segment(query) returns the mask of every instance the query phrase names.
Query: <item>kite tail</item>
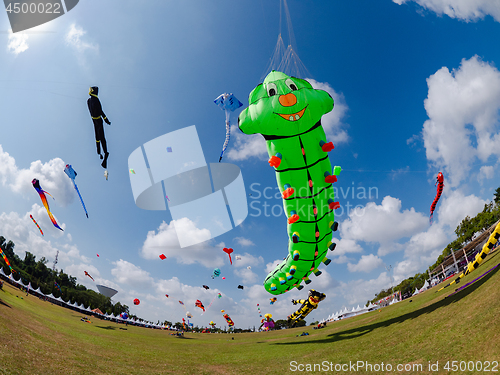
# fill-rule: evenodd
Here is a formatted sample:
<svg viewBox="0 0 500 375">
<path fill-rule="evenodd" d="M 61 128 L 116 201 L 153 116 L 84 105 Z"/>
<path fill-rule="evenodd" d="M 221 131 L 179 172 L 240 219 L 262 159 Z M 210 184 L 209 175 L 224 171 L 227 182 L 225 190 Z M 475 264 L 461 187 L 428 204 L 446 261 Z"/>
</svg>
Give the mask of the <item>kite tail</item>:
<svg viewBox="0 0 500 375">
<path fill-rule="evenodd" d="M 54 217 L 50 211 L 48 211 L 49 218 L 50 218 L 54 226 L 62 231 L 64 230 L 60 227 L 59 226 L 56 221 Z"/>
<path fill-rule="evenodd" d="M 229 111 L 226 110 L 226 133 L 225 142 L 224 142 L 222 151 L 220 157 L 219 162 L 221 161 L 224 153 L 228 145 L 230 138 L 230 123 L 229 118 L 230 114 Z"/>
<path fill-rule="evenodd" d="M 51 194 L 46 191 L 42 190 L 42 193 L 46 193 L 47 194 L 53 198 L 54 200 L 56 199 L 52 196 L 51 195 Z"/>
<path fill-rule="evenodd" d="M 473 262 L 469 263 L 467 269 L 460 274 L 457 278 L 445 286 L 441 288 L 436 292 L 438 292 L 451 285 L 459 283 L 461 278 L 467 275 L 476 269 L 481 264 L 500 237 L 500 222 L 499 222 L 490 236 L 488 240 L 484 245 L 481 252 L 477 254 Z"/>
<path fill-rule="evenodd" d="M 81 201 L 81 202 L 86 214 L 87 219 L 88 218 L 88 214 L 84 203 L 82 197 L 76 184 L 76 181 L 75 183 L 73 179 L 73 183 L 76 190 L 78 194 Z"/>
<path fill-rule="evenodd" d="M 41 190 L 37 190 L 37 191 L 39 194 L 43 204 L 47 211 L 48 215 L 52 222 L 55 227 L 63 231 L 63 230 L 64 229 L 60 228 L 55 219 L 51 213 L 49 207 L 48 202 L 44 193 L 46 193 L 50 195 L 49 193 L 40 189 Z"/>
</svg>

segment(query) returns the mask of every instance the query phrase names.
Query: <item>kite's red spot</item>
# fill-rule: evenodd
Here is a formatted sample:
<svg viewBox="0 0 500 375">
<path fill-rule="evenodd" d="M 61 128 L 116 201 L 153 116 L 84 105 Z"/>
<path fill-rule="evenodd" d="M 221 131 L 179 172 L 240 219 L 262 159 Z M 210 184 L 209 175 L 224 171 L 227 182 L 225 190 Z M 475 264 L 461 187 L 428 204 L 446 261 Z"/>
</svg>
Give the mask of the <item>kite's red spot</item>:
<svg viewBox="0 0 500 375">
<path fill-rule="evenodd" d="M 334 175 L 330 175 L 326 177 L 325 178 L 325 182 L 328 183 L 335 183 L 337 181 L 337 177 Z"/>
<path fill-rule="evenodd" d="M 281 160 L 280 158 L 276 156 L 272 156 L 268 161 L 270 165 L 271 166 L 277 168 L 278 168 L 281 162 Z"/>
<path fill-rule="evenodd" d="M 336 209 L 340 207 L 340 203 L 338 202 L 332 202 L 329 204 L 329 208 L 332 209 Z"/>
<path fill-rule="evenodd" d="M 328 152 L 334 149 L 334 146 L 332 142 L 328 142 L 328 143 L 323 144 L 322 149 L 324 152 Z"/>
<path fill-rule="evenodd" d="M 299 220 L 299 215 L 297 214 L 292 215 L 289 219 L 288 217 L 288 224 L 292 224 Z"/>
<path fill-rule="evenodd" d="M 291 188 L 288 188 L 284 191 L 282 195 L 284 200 L 288 198 L 292 195 L 293 195 L 294 191 L 294 189 L 290 187 Z"/>
</svg>

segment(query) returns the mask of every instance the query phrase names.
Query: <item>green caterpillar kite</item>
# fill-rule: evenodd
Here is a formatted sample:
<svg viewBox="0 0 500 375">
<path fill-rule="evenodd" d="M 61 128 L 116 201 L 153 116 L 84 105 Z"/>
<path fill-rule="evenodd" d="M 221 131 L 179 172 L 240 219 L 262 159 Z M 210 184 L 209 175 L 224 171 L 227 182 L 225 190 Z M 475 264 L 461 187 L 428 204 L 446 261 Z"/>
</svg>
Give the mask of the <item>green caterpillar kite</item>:
<svg viewBox="0 0 500 375">
<path fill-rule="evenodd" d="M 273 70 L 249 95 L 249 105 L 240 115 L 238 120 L 240 130 L 246 134 L 262 134 L 266 141 L 270 165 L 275 168 L 278 186 L 282 194 L 285 213 L 288 219 L 289 253 L 282 263 L 265 278 L 264 285 L 266 290 L 275 295 L 284 293 L 295 287 L 302 289 L 301 282 L 310 283 L 309 275 L 313 272 L 317 277 L 322 273 L 317 269 L 321 262 L 327 265 L 331 262 L 326 256 L 328 249 L 334 250 L 336 244 L 332 242 L 332 232 L 337 230 L 338 223 L 334 221 L 334 210 L 341 205 L 334 201 L 333 183 L 337 181 L 341 168 L 336 166 L 332 174 L 332 167 L 327 153 L 334 148 L 332 142 L 327 143 L 325 134 L 321 124 L 321 117 L 333 109 L 333 99 L 326 91 L 313 89 L 309 82 Z"/>
</svg>

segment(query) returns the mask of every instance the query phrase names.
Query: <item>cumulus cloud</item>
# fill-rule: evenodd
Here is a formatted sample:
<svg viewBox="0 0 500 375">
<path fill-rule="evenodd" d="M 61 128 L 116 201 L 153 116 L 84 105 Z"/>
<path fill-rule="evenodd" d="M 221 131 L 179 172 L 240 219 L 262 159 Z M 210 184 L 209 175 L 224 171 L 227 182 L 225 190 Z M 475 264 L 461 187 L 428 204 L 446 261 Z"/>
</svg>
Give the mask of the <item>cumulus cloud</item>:
<svg viewBox="0 0 500 375">
<path fill-rule="evenodd" d="M 258 279 L 258 275 L 251 270 L 252 269 L 242 268 L 235 268 L 233 271 L 235 276 L 239 277 L 241 279 L 242 283 L 247 285 L 255 283 Z"/>
<path fill-rule="evenodd" d="M 241 246 L 251 246 L 255 245 L 251 240 L 243 237 L 237 237 L 233 239 Z"/>
<path fill-rule="evenodd" d="M 346 283 L 341 281 L 338 288 L 345 299 L 350 305 L 355 304 L 366 303 L 366 301 L 373 299 L 375 294 L 380 292 L 383 289 L 391 288 L 391 280 L 389 276 L 386 272 L 383 272 L 375 279 L 366 280 L 362 279 L 353 280 Z"/>
<path fill-rule="evenodd" d="M 186 218 L 182 218 L 175 223 L 172 221 L 168 224 L 164 222 L 159 226 L 158 231 L 149 231 L 140 252 L 141 256 L 147 259 L 157 259 L 159 254 L 163 253 L 170 259 L 174 258 L 178 263 L 185 264 L 191 264 L 198 263 L 208 268 L 219 267 L 224 264 L 224 259 L 220 254 L 219 249 L 209 245 L 207 242 L 183 248 L 181 248 L 177 237 L 176 228 L 183 227 L 189 230 L 193 239 L 201 235 L 204 239 L 205 234 L 196 228 L 194 223 Z"/>
<path fill-rule="evenodd" d="M 23 52 L 27 50 L 29 46 L 27 42 L 28 36 L 26 33 L 17 32 L 19 33 L 13 33 L 10 29 L 8 45 L 7 48 L 8 52 L 18 55 Z"/>
<path fill-rule="evenodd" d="M 284 259 L 279 259 L 272 262 L 266 264 L 265 269 L 266 272 L 269 273 L 275 269 L 283 260 Z"/>
<path fill-rule="evenodd" d="M 98 44 L 94 44 L 84 40 L 84 36 L 87 32 L 80 27 L 73 23 L 68 31 L 65 37 L 65 41 L 67 45 L 71 47 L 75 52 L 79 61 L 81 65 L 85 64 L 85 58 L 88 53 L 92 52 L 96 54 L 99 52 L 99 48 Z"/>
<path fill-rule="evenodd" d="M 378 255 L 382 256 L 393 252 L 402 250 L 402 245 L 396 242 L 403 238 L 409 237 L 423 230 L 428 224 L 428 218 L 422 214 L 417 212 L 412 208 L 408 210 L 401 210 L 402 205 L 400 200 L 386 195 L 380 205 L 370 201 L 364 208 L 357 208 L 351 211 L 348 218 L 340 225 L 341 235 L 343 239 L 349 239 L 355 241 L 361 241 L 379 243 Z"/>
<path fill-rule="evenodd" d="M 76 24 L 71 24 L 69 29 L 65 37 L 66 43 L 74 48 L 81 53 L 86 52 L 86 50 L 93 50 L 97 51 L 99 47 L 91 43 L 86 42 L 82 38 L 87 32 L 80 27 L 75 25 Z"/>
<path fill-rule="evenodd" d="M 348 110 L 344 95 L 342 93 L 338 93 L 327 83 L 319 82 L 312 79 L 306 79 L 310 82 L 314 89 L 319 89 L 328 92 L 334 100 L 334 109 L 322 117 L 321 122 L 326 134 L 328 140 L 333 142 L 335 145 L 343 142 L 347 142 L 349 138 L 346 130 L 347 126 L 343 121 Z"/>
<path fill-rule="evenodd" d="M 49 192 L 54 197 L 56 197 L 56 201 L 48 197 L 49 204 L 52 212 L 52 206 L 57 205 L 66 206 L 73 202 L 75 196 L 71 182 L 64 173 L 64 169 L 66 164 L 62 159 L 58 158 L 51 159 L 49 162 L 43 163 L 39 160 L 32 162 L 29 169 L 19 169 L 16 165 L 15 159 L 2 149 L 0 144 L 0 179 L 3 185 L 11 189 L 13 192 L 25 195 L 31 195 L 33 192 L 32 179 L 37 178 L 40 182 L 42 189 Z"/>
<path fill-rule="evenodd" d="M 356 240 L 343 238 L 339 240 L 334 238 L 333 238 L 332 242 L 336 243 L 336 246 L 334 252 L 333 251 L 334 256 L 340 256 L 338 257 L 344 256 L 349 253 L 363 253 L 363 248 L 355 241 Z"/>
<path fill-rule="evenodd" d="M 445 169 L 451 186 L 458 186 L 464 179 L 469 178 L 472 164 L 479 158 L 483 162 L 487 162 L 492 155 L 498 160 L 500 153 L 500 72 L 492 65 L 480 60 L 477 55 L 468 60 L 463 59 L 459 68 L 450 72 L 447 67 L 443 67 L 427 79 L 428 89 L 428 95 L 424 102 L 428 117 L 423 126 L 423 136 L 427 159 L 438 167 Z M 483 169 L 482 173 L 489 173 L 488 169 Z"/>
<path fill-rule="evenodd" d="M 236 253 L 235 253 L 233 257 L 234 259 L 233 264 L 236 268 L 237 267 L 257 266 L 264 263 L 264 260 L 262 256 L 260 256 L 256 257 L 248 253 L 246 253 L 243 255 Z M 242 258 L 237 260 L 236 260 L 236 256 L 238 256 Z"/>
<path fill-rule="evenodd" d="M 459 19 L 468 22 L 474 22 L 488 15 L 492 16 L 497 22 L 500 22 L 500 7 L 498 1 L 494 0 L 393 0 L 393 2 L 400 5 L 412 1 L 424 8 L 434 12 L 440 16 L 445 14 L 451 18 Z"/>
<path fill-rule="evenodd" d="M 77 278 L 79 284 L 86 286 L 88 288 L 92 288 L 96 284 L 102 284 L 103 279 L 100 278 L 100 273 L 98 269 L 94 266 L 89 264 L 81 263 L 76 264 L 74 263 L 64 268 L 64 272 Z M 93 277 L 95 281 L 94 281 L 84 274 L 86 270 L 89 274 L 89 275 Z"/>
<path fill-rule="evenodd" d="M 455 190 L 442 197 L 437 210 L 440 225 L 446 225 L 453 231 L 466 216 L 474 217 L 475 215 L 483 210 L 484 205 L 488 203 L 486 200 L 481 199 L 473 194 L 466 196 L 459 190 Z"/>
<path fill-rule="evenodd" d="M 135 286 L 139 286 L 154 287 L 154 279 L 150 276 L 149 272 L 143 270 L 139 267 L 127 261 L 121 259 L 112 263 L 115 267 L 111 270 L 111 274 L 115 277 L 115 280 L 119 283 Z"/>
<path fill-rule="evenodd" d="M 26 252 L 30 252 L 39 260 L 43 257 L 52 262 L 58 253 L 58 260 L 57 269 L 65 269 L 69 267 L 76 270 L 80 270 L 78 264 L 82 263 L 84 265 L 90 267 L 90 259 L 80 253 L 79 249 L 75 245 L 67 244 L 56 244 L 47 239 L 49 234 L 53 234 L 62 241 L 64 238 L 64 233 L 54 227 L 50 221 L 44 208 L 34 204 L 31 210 L 22 216 L 15 212 L 6 213 L 4 212 L 0 214 L 0 234 L 15 244 L 14 252 L 23 260 Z M 44 232 L 43 238 L 38 229 L 33 223 L 29 216 L 31 213 L 37 220 Z M 73 276 L 78 277 L 79 273 L 71 273 Z"/>
<path fill-rule="evenodd" d="M 343 121 L 346 115 L 348 108 L 343 94 L 337 92 L 327 83 L 318 82 L 312 79 L 307 79 L 315 89 L 320 89 L 328 92 L 334 100 L 334 110 L 323 116 L 321 121 L 327 137 L 329 141 L 333 141 L 335 145 L 343 142 L 347 142 L 349 138 L 346 130 L 347 126 Z M 268 156 L 266 145 L 264 138 L 260 134 L 248 135 L 243 134 L 234 124 L 231 128 L 231 132 L 233 144 L 230 149 L 226 152 L 228 159 L 236 161 L 245 160 L 251 157 L 255 157 L 262 160 L 266 160 Z"/>
<path fill-rule="evenodd" d="M 478 176 L 478 180 L 480 183 L 485 179 L 490 179 L 494 177 L 494 167 L 492 166 L 482 166 L 480 169 Z"/>
<path fill-rule="evenodd" d="M 260 134 L 247 135 L 242 133 L 237 126 L 233 125 L 231 127 L 232 141 L 233 143 L 229 150 L 227 150 L 226 155 L 229 160 L 238 161 L 244 160 L 253 157 L 263 160 L 267 159 L 267 150 L 264 138 Z"/>
<path fill-rule="evenodd" d="M 383 263 L 382 259 L 377 256 L 373 254 L 367 255 L 362 255 L 361 258 L 357 264 L 347 263 L 347 267 L 350 272 L 364 272 L 368 273 L 377 268 L 382 267 Z"/>
</svg>

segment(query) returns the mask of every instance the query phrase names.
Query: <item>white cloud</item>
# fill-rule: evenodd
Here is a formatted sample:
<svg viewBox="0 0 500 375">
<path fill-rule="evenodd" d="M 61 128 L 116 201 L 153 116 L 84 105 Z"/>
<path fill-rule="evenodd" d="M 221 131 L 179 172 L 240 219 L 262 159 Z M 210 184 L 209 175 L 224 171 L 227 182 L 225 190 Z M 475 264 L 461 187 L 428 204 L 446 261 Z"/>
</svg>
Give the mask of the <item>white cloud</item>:
<svg viewBox="0 0 500 375">
<path fill-rule="evenodd" d="M 358 244 L 354 241 L 356 240 L 343 238 L 339 240 L 333 238 L 332 242 L 336 243 L 337 244 L 334 251 L 333 250 L 333 255 L 336 256 L 342 257 L 349 253 L 361 253 L 363 252 L 363 248 Z"/>
<path fill-rule="evenodd" d="M 413 1 L 422 7 L 434 12 L 438 15 L 446 14 L 451 18 L 455 18 L 469 22 L 474 22 L 485 17 L 486 15 L 490 15 L 498 22 L 500 22 L 500 5 L 498 0 L 393 0 L 393 2 L 400 5 L 408 2 Z"/>
<path fill-rule="evenodd" d="M 334 109 L 322 117 L 321 122 L 326 134 L 328 141 L 332 141 L 335 145 L 343 142 L 347 142 L 349 138 L 346 129 L 347 125 L 343 123 L 343 119 L 346 115 L 348 108 L 343 94 L 337 92 L 327 83 L 319 82 L 312 79 L 307 79 L 314 89 L 319 89 L 328 92 L 334 100 Z"/>
<path fill-rule="evenodd" d="M 330 288 L 334 288 L 340 285 L 338 281 L 332 278 L 325 268 L 322 267 L 320 270 L 323 273 L 317 277 L 311 277 L 315 274 L 311 274 L 310 276 L 312 283 L 308 285 L 310 286 L 308 287 L 313 288 L 316 290 L 322 291 L 326 291 L 330 289 Z M 303 284 L 306 289 L 308 286 L 304 284 Z"/>
<path fill-rule="evenodd" d="M 25 256 L 25 252 L 30 252 L 39 260 L 43 257 L 49 261 L 48 267 L 52 267 L 52 263 L 58 253 L 58 258 L 57 269 L 63 269 L 67 271 L 68 266 L 71 270 L 80 271 L 82 267 L 86 267 L 98 275 L 97 269 L 90 265 L 90 259 L 80 253 L 79 249 L 75 245 L 67 244 L 55 244 L 51 241 L 47 239 L 48 235 L 54 233 L 60 240 L 64 240 L 64 233 L 59 230 L 54 228 L 44 208 L 34 204 L 31 211 L 20 217 L 18 213 L 14 212 L 0 214 L 0 234 L 15 244 L 14 251 L 23 260 Z M 29 216 L 31 213 L 45 233 L 43 237 L 40 232 Z M 83 271 L 81 272 L 66 272 L 82 280 Z M 84 285 L 89 283 L 82 282 Z"/>
<path fill-rule="evenodd" d="M 256 257 L 248 253 L 246 253 L 243 255 L 237 254 L 235 253 L 233 259 L 234 257 L 233 264 L 236 268 L 237 267 L 257 266 L 264 263 L 264 260 L 262 256 L 260 256 Z M 236 259 L 236 255 L 237 255 L 242 258 L 237 260 Z"/>
<path fill-rule="evenodd" d="M 65 37 L 66 44 L 75 50 L 78 59 L 80 64 L 84 64 L 86 55 L 91 51 L 97 54 L 99 51 L 99 45 L 91 43 L 83 40 L 83 37 L 87 32 L 80 27 L 75 25 L 76 24 L 71 24 L 68 32 Z"/>
<path fill-rule="evenodd" d="M 64 172 L 64 169 L 66 164 L 62 159 L 58 158 L 51 159 L 49 162 L 43 163 L 39 160 L 32 162 L 29 169 L 19 169 L 16 165 L 15 159 L 6 152 L 4 152 L 0 144 L 0 176 L 3 185 L 9 187 L 13 192 L 31 196 L 36 193 L 31 182 L 35 178 L 39 179 L 41 188 L 50 193 L 54 198 L 47 196 L 50 208 L 57 205 L 66 206 L 74 201 L 75 197 L 75 193 L 71 181 Z"/>
<path fill-rule="evenodd" d="M 161 253 L 165 254 L 169 259 L 176 259 L 177 262 L 183 264 L 191 264 L 198 263 L 203 265 L 208 268 L 219 267 L 224 264 L 224 259 L 221 254 L 222 250 L 211 246 L 207 243 L 203 243 L 187 247 L 181 249 L 177 236 L 176 229 L 180 227 L 190 231 L 191 238 L 195 238 L 199 236 L 205 236 L 204 233 L 196 228 L 193 222 L 186 218 L 182 218 L 175 223 L 171 221 L 170 225 L 164 222 L 159 226 L 157 234 L 155 231 L 149 231 L 140 252 L 143 257 L 147 259 L 157 259 Z"/>
<path fill-rule="evenodd" d="M 237 237 L 233 239 L 241 246 L 254 246 L 255 244 L 249 239 L 242 237 Z"/>
<path fill-rule="evenodd" d="M 480 183 L 485 179 L 492 179 L 494 176 L 494 167 L 492 166 L 482 166 L 480 169 L 478 176 L 478 180 Z"/>
<path fill-rule="evenodd" d="M 378 256 L 383 256 L 392 252 L 402 250 L 402 245 L 396 242 L 405 237 L 410 237 L 422 230 L 428 225 L 428 218 L 422 214 L 417 212 L 413 208 L 401 211 L 402 205 L 400 200 L 389 196 L 385 196 L 380 206 L 373 202 L 369 202 L 364 208 L 358 208 L 350 212 L 348 218 L 339 226 L 342 238 L 357 241 L 373 242 L 381 244 L 378 250 Z"/>
<path fill-rule="evenodd" d="M 371 254 L 367 255 L 362 255 L 361 258 L 357 264 L 347 263 L 347 267 L 350 272 L 364 272 L 368 273 L 377 268 L 382 267 L 383 263 L 382 259 L 375 255 Z"/>
<path fill-rule="evenodd" d="M 13 33 L 10 29 L 9 38 L 7 49 L 9 53 L 10 52 L 16 55 L 17 55 L 25 51 L 29 48 L 29 47 L 27 42 L 28 36 L 26 33 L 17 32 L 19 33 Z"/>
<path fill-rule="evenodd" d="M 97 284 L 101 285 L 104 280 L 100 278 L 100 273 L 98 269 L 94 266 L 89 264 L 81 263 L 79 264 L 72 264 L 68 266 L 64 267 L 64 272 L 67 274 L 77 278 L 79 284 L 86 286 L 88 288 L 93 288 Z M 88 274 L 94 278 L 94 281 L 89 277 L 85 275 L 84 271 L 87 271 Z"/>
<path fill-rule="evenodd" d="M 246 285 L 255 283 L 258 279 L 258 275 L 249 269 L 245 268 L 235 268 L 233 271 L 235 275 L 236 276 L 240 278 L 244 286 L 245 285 Z"/>
<path fill-rule="evenodd" d="M 265 271 L 268 273 L 272 272 L 283 260 L 284 259 L 279 259 L 272 262 L 268 263 L 267 263 L 265 267 Z"/>
<path fill-rule="evenodd" d="M 338 288 L 345 299 L 351 305 L 356 304 L 367 303 L 365 302 L 374 298 L 375 294 L 379 293 L 383 289 L 388 289 L 391 285 L 391 281 L 386 272 L 382 272 L 376 279 L 365 280 L 361 279 L 351 281 L 347 283 L 341 282 Z"/>
<path fill-rule="evenodd" d="M 111 270 L 111 273 L 115 278 L 117 282 L 137 287 L 138 286 L 154 287 L 154 279 L 150 276 L 149 272 L 143 270 L 139 267 L 127 261 L 121 259 L 112 263 L 116 266 Z"/>
<path fill-rule="evenodd" d="M 466 216 L 474 217 L 478 213 L 482 211 L 484 207 L 488 202 L 477 197 L 478 196 L 472 195 L 464 196 L 460 190 L 454 190 L 446 196 L 442 197 L 439 203 L 438 212 L 439 224 L 446 225 L 453 231 Z"/>
<path fill-rule="evenodd" d="M 238 161 L 245 160 L 251 157 L 256 157 L 263 160 L 267 160 L 267 150 L 264 138 L 259 134 L 248 135 L 244 134 L 233 124 L 231 127 L 232 142 L 225 154 L 229 160 Z"/>
<path fill-rule="evenodd" d="M 472 165 L 477 157 L 484 163 L 492 156 L 498 157 L 500 153 L 500 73 L 494 66 L 482 61 L 476 55 L 468 60 L 463 59 L 459 69 L 450 72 L 445 66 L 427 79 L 428 89 L 428 95 L 424 103 L 429 118 L 423 125 L 423 136 L 427 159 L 438 167 L 446 170 L 445 176 L 451 186 L 458 186 L 462 180 L 469 178 Z"/>
</svg>

